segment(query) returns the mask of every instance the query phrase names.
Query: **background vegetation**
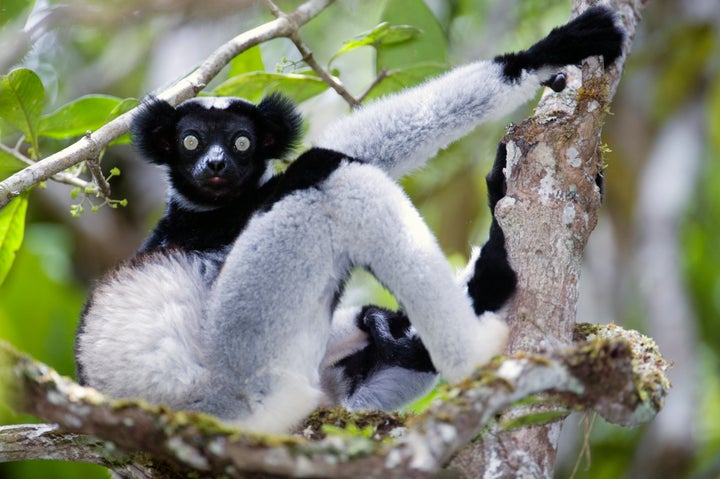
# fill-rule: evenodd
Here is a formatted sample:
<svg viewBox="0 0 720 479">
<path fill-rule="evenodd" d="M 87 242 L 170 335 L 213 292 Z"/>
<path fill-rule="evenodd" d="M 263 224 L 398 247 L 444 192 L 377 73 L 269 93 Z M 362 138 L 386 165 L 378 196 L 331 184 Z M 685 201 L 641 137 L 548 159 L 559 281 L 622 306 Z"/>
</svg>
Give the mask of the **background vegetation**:
<svg viewBox="0 0 720 479">
<path fill-rule="evenodd" d="M 720 477 L 720 259 L 720 160 L 720 14 L 714 0 L 655 0 L 648 6 L 605 131 L 608 148 L 604 216 L 589 245 L 578 320 L 620 323 L 654 335 L 666 357 L 677 363 L 670 375 L 675 384 L 666 408 L 647 430 L 626 430 L 587 418 L 566 424 L 559 476 L 568 477 L 580 461 L 575 477 L 641 477 L 661 462 L 667 475 L 703 478 Z M 42 86 L 37 106 L 44 117 L 34 135 L 19 131 L 7 113 L 0 121 L 3 148 L 0 152 L 0 180 L 23 166 L 8 154 L 24 133 L 22 152 L 38 159 L 68 144 L 85 130 L 72 131 L 73 121 L 81 117 L 85 126 L 131 106 L 138 99 L 185 74 L 218 45 L 242 31 L 271 19 L 269 12 L 256 2 L 236 0 L 112 1 L 52 1 L 0 0 L 0 72 L 7 83 L 11 71 L 21 66 L 35 72 Z M 0 336 L 67 375 L 73 375 L 72 344 L 77 321 L 88 287 L 112 265 L 132 254 L 163 209 L 164 185 L 161 173 L 138 160 L 127 143 L 110 147 L 103 157 L 103 171 L 121 170 L 110 180 L 113 200 L 127 199 L 127 207 L 112 208 L 89 192 L 53 182 L 30 193 L 24 238 L 0 291 Z M 385 0 L 340 0 L 302 30 L 303 39 L 319 62 L 335 73 L 354 96 L 361 97 L 384 67 L 390 75 L 369 94 L 369 98 L 412 83 L 452 65 L 525 47 L 568 18 L 568 0 L 481 0 L 427 1 L 427 10 L 412 2 Z M 470 245 L 484 241 L 487 224 L 483 179 L 506 121 L 484 128 L 446 151 L 428 167 L 404 183 L 450 257 L 463 261 Z M 281 88 L 301 100 L 307 128 L 307 145 L 329 120 L 348 111 L 349 105 L 310 74 L 289 40 L 276 40 L 242 55 L 210 90 L 256 99 L 269 88 Z M 1 477 L 107 477 L 103 468 L 47 462 L 0 464 Z M 88 94 L 111 95 L 92 98 L 69 112 L 60 107 Z M 393 42 L 412 39 L 415 54 L 397 53 Z M 0 408 L 0 423 L 31 422 Z M 360 39 L 377 47 L 345 44 L 347 51 L 335 57 L 346 41 Z M 410 28 L 371 31 L 383 21 Z M 287 11 L 299 2 L 279 1 L 278 6 Z M 85 115 L 103 113 L 96 121 Z"/>
</svg>

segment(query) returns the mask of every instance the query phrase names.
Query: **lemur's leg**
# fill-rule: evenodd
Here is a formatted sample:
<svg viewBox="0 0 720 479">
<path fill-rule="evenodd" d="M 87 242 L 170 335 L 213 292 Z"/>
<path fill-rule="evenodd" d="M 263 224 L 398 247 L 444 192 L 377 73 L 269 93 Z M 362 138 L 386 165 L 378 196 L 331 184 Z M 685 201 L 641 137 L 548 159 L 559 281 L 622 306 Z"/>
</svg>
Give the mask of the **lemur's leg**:
<svg viewBox="0 0 720 479">
<path fill-rule="evenodd" d="M 339 347 L 328 346 L 332 352 L 326 359 L 322 372 L 323 386 L 333 401 L 351 409 L 372 409 L 393 410 L 412 401 L 428 391 L 436 382 L 436 372 L 428 353 L 405 313 L 367 305 L 361 309 L 344 309 L 337 312 L 333 320 L 333 328 L 337 331 L 335 343 L 341 344 L 339 338 L 343 337 L 347 340 Z M 506 184 L 504 169 L 506 165 L 506 146 L 500 143 L 492 170 L 486 178 L 492 221 L 488 240 L 481 249 L 475 251 L 459 280 L 466 285 L 475 313 L 479 316 L 498 312 L 510 299 L 516 288 L 516 275 L 509 263 L 505 246 L 504 234 L 495 217 L 494 210 L 498 201 L 505 196 Z"/>
<path fill-rule="evenodd" d="M 517 277 L 508 260 L 504 233 L 495 216 L 495 208 L 498 201 L 505 196 L 506 188 L 506 179 L 504 170 L 506 166 L 506 147 L 505 143 L 500 143 L 497 152 L 493 168 L 486 178 L 489 205 L 492 215 L 492 220 L 488 240 L 479 252 L 479 256 L 474 263 L 474 270 L 472 276 L 467 280 L 468 293 L 472 299 L 476 314 L 480 315 L 487 311 L 496 311 L 503 307 L 514 292 L 517 284 Z"/>
<path fill-rule="evenodd" d="M 614 14 L 606 7 L 593 7 L 566 24 L 551 31 L 549 35 L 525 51 L 498 56 L 491 61 L 480 61 L 460 67 L 418 86 L 378 100 L 333 123 L 318 140 L 317 146 L 334 150 L 371 163 L 398 178 L 423 165 L 441 149 L 472 131 L 480 123 L 506 115 L 533 97 L 540 85 L 544 84 L 559 92 L 564 86 L 564 76 L 556 75 L 563 66 L 577 64 L 589 56 L 602 55 L 606 66 L 612 64 L 620 54 L 624 33 L 615 23 Z"/>
</svg>

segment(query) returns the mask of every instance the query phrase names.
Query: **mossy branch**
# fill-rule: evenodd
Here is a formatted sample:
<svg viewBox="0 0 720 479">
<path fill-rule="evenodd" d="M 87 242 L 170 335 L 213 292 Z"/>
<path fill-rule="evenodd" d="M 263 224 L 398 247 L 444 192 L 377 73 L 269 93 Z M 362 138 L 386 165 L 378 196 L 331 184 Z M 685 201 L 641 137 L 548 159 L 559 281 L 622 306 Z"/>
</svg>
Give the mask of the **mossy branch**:
<svg viewBox="0 0 720 479">
<path fill-rule="evenodd" d="M 540 393 L 554 393 L 554 399 L 568 409 L 593 409 L 610 421 L 631 426 L 651 420 L 661 407 L 669 385 L 664 372 L 668 368 L 651 339 L 615 326 L 581 326 L 577 328 L 573 347 L 551 355 L 519 355 L 494 360 L 458 386 L 442 389 L 440 397 L 427 412 L 407 419 L 405 426 L 397 423 L 399 417 L 373 413 L 353 414 L 338 412 L 314 415 L 314 422 L 304 425 L 304 433 L 292 436 L 259 435 L 228 428 L 208 415 L 175 411 L 139 401 L 109 399 L 91 388 L 84 388 L 4 343 L 0 343 L 0 382 L 8 395 L 5 399 L 17 410 L 31 414 L 54 425 L 11 426 L 0 429 L 0 461 L 47 458 L 102 464 L 127 477 L 171 477 L 179 475 L 245 477 L 249 474 L 269 474 L 279 477 L 366 477 L 372 472 L 391 478 L 432 477 L 457 451 L 481 433 L 499 412 L 519 401 Z M 346 433 L 333 429 L 326 435 L 318 430 L 326 419 L 336 426 L 351 423 L 363 426 Z M 392 424 L 380 433 L 365 425 Z M 325 436 L 319 440 L 308 440 L 306 436 Z"/>
</svg>

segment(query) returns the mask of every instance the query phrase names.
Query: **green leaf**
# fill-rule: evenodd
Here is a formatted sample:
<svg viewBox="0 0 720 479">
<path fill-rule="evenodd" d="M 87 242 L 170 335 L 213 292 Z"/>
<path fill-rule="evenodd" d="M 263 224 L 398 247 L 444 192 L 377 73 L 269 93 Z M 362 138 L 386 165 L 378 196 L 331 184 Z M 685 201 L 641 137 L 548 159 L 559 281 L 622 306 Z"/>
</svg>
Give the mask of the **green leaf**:
<svg viewBox="0 0 720 479">
<path fill-rule="evenodd" d="M 41 80 L 33 71 L 23 68 L 19 68 L 0 78 L 0 115 L 7 123 L 20 130 L 31 144 L 37 156 L 37 131 L 43 104 L 45 92 Z"/>
<path fill-rule="evenodd" d="M 94 131 L 101 127 L 109 121 L 137 105 L 137 100 L 124 100 L 117 97 L 105 95 L 88 95 L 77 99 L 61 107 L 54 112 L 43 116 L 40 121 L 39 135 L 57 139 L 71 138 L 83 135 L 88 131 Z"/>
<path fill-rule="evenodd" d="M 264 71 L 265 67 L 262 58 L 260 47 L 258 45 L 247 50 L 234 58 L 230 63 L 228 75 L 228 79 L 241 74 L 257 71 Z"/>
<path fill-rule="evenodd" d="M 294 100 L 299 103 L 319 94 L 327 89 L 328 85 L 318 78 L 310 75 L 293 73 L 286 74 L 265 72 L 252 72 L 233 77 L 219 85 L 213 90 L 212 95 L 221 96 L 238 96 L 253 102 L 258 102 L 271 91 L 280 90 Z"/>
<path fill-rule="evenodd" d="M 27 165 L 12 155 L 8 153 L 3 150 L 0 150 L 0 179 L 4 179 L 17 172 L 24 168 Z"/>
<path fill-rule="evenodd" d="M 329 63 L 339 56 L 343 54 L 361 47 L 368 46 L 375 46 L 376 48 L 383 45 L 391 45 L 405 42 L 422 34 L 422 30 L 416 27 L 409 25 L 392 25 L 387 22 L 382 22 L 372 30 L 361 34 L 354 40 L 344 42 L 343 47 L 332 56 Z"/>
<path fill-rule="evenodd" d="M 380 44 L 377 49 L 376 66 L 378 72 L 384 69 L 388 71 L 398 71 L 416 67 L 423 64 L 434 64 L 447 66 L 447 40 L 444 32 L 437 19 L 423 0 L 389 0 L 382 15 L 382 20 L 391 24 L 407 23 L 414 26 L 417 30 L 422 31 L 421 35 L 414 36 L 408 41 Z M 416 76 L 411 84 L 404 84 L 403 87 L 418 83 L 426 78 Z"/>
<path fill-rule="evenodd" d="M 4 26 L 10 22 L 22 20 L 30 10 L 35 1 L 23 0 L 2 0 L 2 3 L 0 7 L 0 27 Z"/>
<path fill-rule="evenodd" d="M 140 104 L 140 100 L 133 98 L 125 98 L 111 113 L 111 118 L 115 118 L 131 110 L 136 107 Z M 129 144 L 132 142 L 131 135 L 127 133 L 116 139 L 110 143 L 110 145 Z"/>
<path fill-rule="evenodd" d="M 22 243 L 24 233 L 27 204 L 27 195 L 22 195 L 12 201 L 0 210 L 0 285 L 4 281 L 15 259 L 16 254 Z"/>
</svg>

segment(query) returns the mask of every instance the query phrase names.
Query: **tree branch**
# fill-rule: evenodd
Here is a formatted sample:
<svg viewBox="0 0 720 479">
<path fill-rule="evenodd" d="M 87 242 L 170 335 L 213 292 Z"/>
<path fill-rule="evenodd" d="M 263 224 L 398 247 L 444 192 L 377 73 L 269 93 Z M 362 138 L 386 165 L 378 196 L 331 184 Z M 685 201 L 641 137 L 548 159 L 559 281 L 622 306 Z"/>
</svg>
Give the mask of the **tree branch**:
<svg viewBox="0 0 720 479">
<path fill-rule="evenodd" d="M 379 441 L 356 435 L 330 435 L 319 441 L 310 441 L 298 436 L 267 436 L 241 432 L 224 426 L 211 417 L 202 414 L 179 412 L 138 401 L 109 399 L 92 389 L 80 386 L 4 343 L 0 343 L 0 381 L 9 393 L 8 400 L 16 408 L 59 426 L 19 426 L 0 429 L 0 461 L 46 458 L 80 461 L 103 464 L 128 477 L 169 477 L 196 472 L 237 477 L 255 473 L 336 478 L 366 477 L 373 471 L 382 471 L 383 477 L 433 477 L 458 450 L 494 421 L 495 415 L 518 400 L 543 392 L 558 394 L 565 407 L 592 407 L 609 420 L 627 425 L 634 425 L 650 420 L 658 411 L 669 386 L 665 377 L 666 364 L 651 339 L 615 326 L 601 327 L 585 326 L 577 330 L 577 346 L 548 356 L 524 355 L 493 361 L 461 385 L 442 391 L 442 401 L 436 402 L 425 414 L 408 420 L 407 431 L 399 438 Z M 394 436 L 403 429 L 395 430 L 389 435 Z"/>
<path fill-rule="evenodd" d="M 89 182 L 84 180 L 72 174 L 63 171 L 52 176 L 52 180 L 61 183 L 82 188 L 84 189 L 93 185 Z M 19 161 L 28 165 L 34 164 L 35 162 L 31 160 L 15 149 L 0 143 L 0 150 L 13 157 Z"/>
<path fill-rule="evenodd" d="M 167 89 L 155 95 L 175 105 L 198 94 L 221 70 L 234 57 L 251 47 L 274 38 L 288 37 L 297 32 L 300 26 L 306 23 L 331 4 L 334 0 L 308 0 L 291 13 L 237 36 L 217 49 L 195 70 Z M 128 132 L 131 119 L 135 111 L 134 109 L 118 117 L 92 133 L 85 136 L 72 145 L 28 167 L 0 182 L 0 208 L 31 186 L 46 180 L 72 166 L 86 160 L 92 160 L 98 151 L 123 134 Z"/>
</svg>

